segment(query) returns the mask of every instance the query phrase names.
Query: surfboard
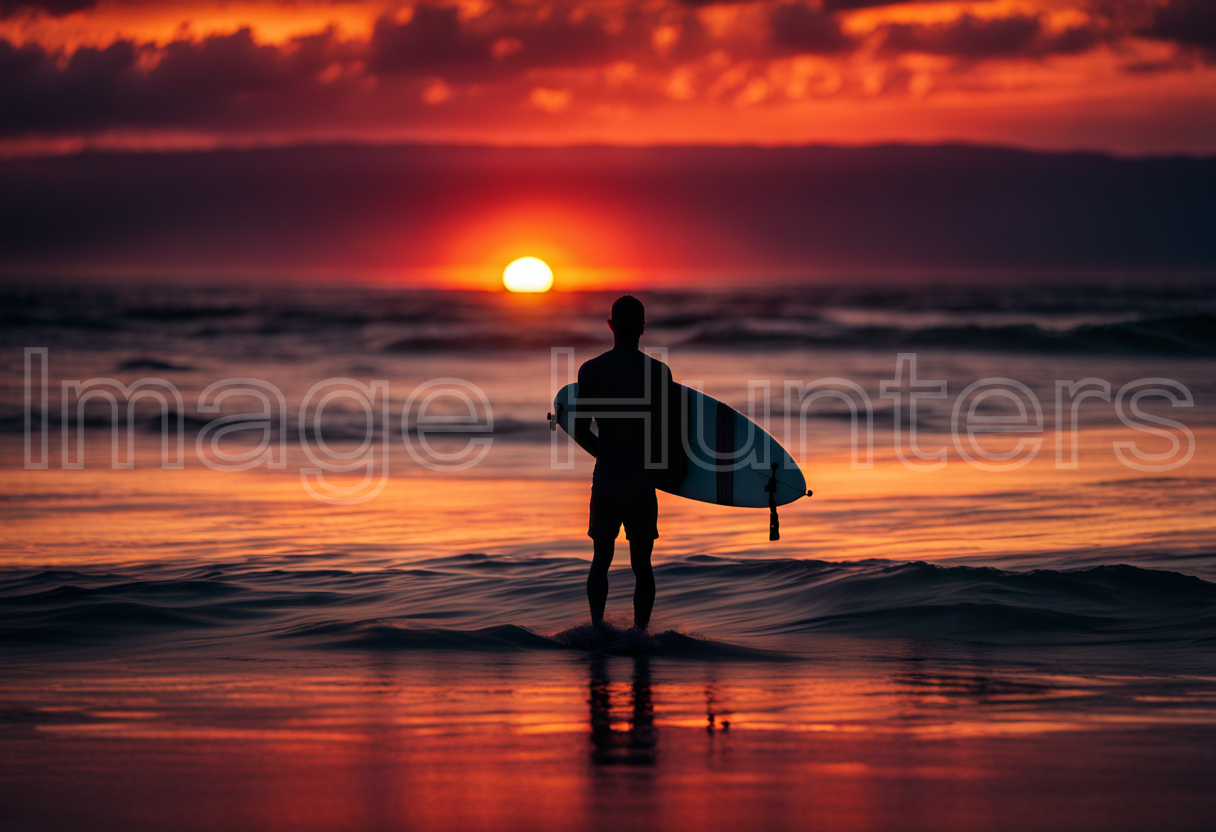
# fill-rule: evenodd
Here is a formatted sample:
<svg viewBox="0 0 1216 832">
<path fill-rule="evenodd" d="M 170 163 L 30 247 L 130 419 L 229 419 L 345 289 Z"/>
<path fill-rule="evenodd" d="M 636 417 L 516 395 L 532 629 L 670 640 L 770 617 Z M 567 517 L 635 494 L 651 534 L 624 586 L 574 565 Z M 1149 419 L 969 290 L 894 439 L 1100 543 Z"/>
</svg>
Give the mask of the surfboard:
<svg viewBox="0 0 1216 832">
<path fill-rule="evenodd" d="M 791 455 L 762 427 L 730 406 L 695 389 L 677 385 L 682 394 L 687 395 L 684 430 L 687 471 L 679 486 L 661 489 L 688 499 L 719 505 L 749 508 L 770 507 L 770 539 L 778 540 L 775 508 L 810 495 L 803 473 Z M 572 382 L 558 392 L 553 402 L 554 411 L 549 414 L 550 430 L 560 428 L 573 437 L 578 385 Z"/>
</svg>

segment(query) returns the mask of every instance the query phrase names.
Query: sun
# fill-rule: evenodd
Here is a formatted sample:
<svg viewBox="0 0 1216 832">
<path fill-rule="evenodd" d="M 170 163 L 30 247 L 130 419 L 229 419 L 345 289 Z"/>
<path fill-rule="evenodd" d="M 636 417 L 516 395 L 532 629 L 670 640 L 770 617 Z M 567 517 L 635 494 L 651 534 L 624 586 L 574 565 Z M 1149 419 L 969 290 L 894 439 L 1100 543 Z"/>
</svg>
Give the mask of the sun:
<svg viewBox="0 0 1216 832">
<path fill-rule="evenodd" d="M 538 258 L 529 256 L 516 259 L 505 268 L 503 275 L 503 283 L 506 289 L 511 292 L 518 292 L 541 293 L 549 291 L 553 284 L 553 273 L 550 267 L 543 261 Z"/>
</svg>

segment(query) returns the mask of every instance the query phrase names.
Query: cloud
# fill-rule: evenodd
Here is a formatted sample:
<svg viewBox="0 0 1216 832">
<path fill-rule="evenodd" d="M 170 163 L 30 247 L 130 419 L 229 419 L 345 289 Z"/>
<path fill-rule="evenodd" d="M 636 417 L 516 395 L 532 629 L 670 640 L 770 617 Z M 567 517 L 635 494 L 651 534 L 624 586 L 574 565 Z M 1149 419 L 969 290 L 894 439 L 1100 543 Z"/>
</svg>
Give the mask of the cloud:
<svg viewBox="0 0 1216 832">
<path fill-rule="evenodd" d="M 1051 54 L 1075 54 L 1089 49 L 1099 41 L 1098 33 L 1086 27 L 1073 27 L 1057 33 L 1046 31 L 1042 15 L 1015 15 L 1001 18 L 983 19 L 965 14 L 955 21 L 931 25 L 893 24 L 885 27 L 884 49 L 896 53 L 913 52 L 976 60 L 1041 56 Z"/>
<path fill-rule="evenodd" d="M 0 19 L 11 17 L 24 12 L 40 12 L 55 17 L 61 17 L 75 12 L 93 8 L 96 4 L 96 0 L 0 0 Z"/>
<path fill-rule="evenodd" d="M 536 69 L 603 65 L 616 60 L 633 58 L 648 47 L 652 21 L 635 15 L 611 21 L 594 12 L 576 15 L 554 13 L 550 10 L 525 10 L 497 8 L 470 22 L 462 22 L 457 8 L 419 5 L 410 20 L 402 25 L 384 16 L 376 24 L 369 48 L 369 69 L 378 74 L 399 74 L 424 71 L 451 71 L 469 79 L 499 80 Z"/>
<path fill-rule="evenodd" d="M 126 125 L 190 125 L 255 109 L 252 105 L 302 87 L 319 87 L 316 77 L 329 60 L 333 40 L 327 34 L 295 41 L 290 50 L 255 43 L 248 28 L 231 34 L 197 41 L 175 41 L 160 49 L 121 39 L 104 48 L 81 47 L 61 63 L 60 56 L 33 43 L 18 47 L 0 38 L 0 132 L 11 135 L 40 130 L 75 129 L 103 129 Z"/>
<path fill-rule="evenodd" d="M 1107 42 L 1118 47 L 1119 66 L 1090 62 L 1095 91 L 1135 75 L 1208 72 L 1187 50 L 1213 48 L 1210 0 L 1185 0 L 1157 9 L 1147 0 L 1075 0 L 1069 16 L 1021 11 L 990 19 L 965 13 L 954 20 L 917 23 L 879 8 L 884 0 L 752 0 L 731 4 L 691 4 L 682 0 L 441 5 L 449 0 L 429 0 L 412 8 L 409 18 L 385 15 L 382 6 L 359 6 L 367 15 L 365 36 L 346 24 L 292 39 L 257 26 L 210 36 L 184 28 L 168 42 L 130 34 L 114 37 L 112 21 L 98 19 L 96 37 L 77 48 L 70 37 L 0 41 L 0 152 L 13 152 L 16 140 L 86 142 L 154 130 L 223 142 L 342 136 L 487 137 L 508 133 L 511 141 L 530 141 L 540 131 L 565 129 L 578 140 L 637 141 L 632 125 L 650 123 L 649 137 L 699 136 L 698 119 L 724 124 L 744 104 L 756 126 L 732 126 L 723 133 L 749 142 L 771 127 L 775 141 L 820 140 L 822 121 L 792 114 L 795 105 L 862 109 L 877 96 L 890 100 L 955 91 L 976 102 L 990 89 L 1009 89 L 972 65 L 984 60 L 1035 61 L 1047 55 L 1079 55 Z M 1027 103 L 1019 118 L 1035 121 L 1033 95 L 1050 108 L 1051 69 L 1041 64 L 1016 94 Z M 37 21 L 42 31 L 76 32 L 90 23 L 87 12 L 61 24 L 44 17 Z M 1174 94 L 1177 111 L 1196 112 L 1205 79 L 1196 73 L 1196 92 Z M 1061 76 L 1068 100 L 1086 98 L 1074 75 Z M 1128 119 L 1134 104 L 1128 103 L 1096 119 Z M 943 56 L 941 61 L 901 62 L 907 53 Z M 963 114 L 940 130 L 961 138 Z M 1180 43 L 1180 50 L 1164 50 L 1144 36 Z M 1062 30 L 1052 20 L 1089 21 Z M 855 118 L 869 126 L 884 119 L 880 114 Z M 23 19 L 0 31 L 25 31 Z M 0 9 L 18 9 L 13 0 L 0 0 Z M 1104 139 L 1089 146 L 1114 146 Z"/>
<path fill-rule="evenodd" d="M 490 45 L 484 41 L 463 32 L 456 7 L 445 8 L 422 4 L 415 7 L 413 15 L 407 23 L 399 24 L 385 16 L 376 22 L 370 45 L 370 69 L 379 73 L 438 68 L 487 61 L 490 56 Z"/>
<path fill-rule="evenodd" d="M 776 6 L 770 18 L 772 41 L 777 47 L 798 52 L 828 54 L 851 50 L 855 45 L 854 41 L 843 33 L 835 15 L 814 9 L 801 3 L 786 3 Z"/>
<path fill-rule="evenodd" d="M 89 47 L 79 49 L 61 66 L 55 56 L 33 42 L 19 47 L 0 39 L 0 133 L 17 133 L 37 129 L 50 130 L 100 124 L 113 117 L 121 117 L 117 111 L 122 109 L 127 76 L 136 64 L 137 50 L 132 41 L 118 41 L 103 49 Z"/>
<path fill-rule="evenodd" d="M 573 20 L 566 16 L 549 15 L 540 20 L 524 20 L 504 26 L 496 33 L 500 36 L 518 40 L 522 47 L 505 61 L 508 66 L 519 67 L 582 66 L 605 63 L 631 54 L 645 44 L 649 29 L 643 34 L 638 21 L 623 21 L 616 34 L 609 34 L 606 21 L 594 12 Z"/>
<path fill-rule="evenodd" d="M 901 4 L 909 2 L 914 2 L 918 0 L 825 0 L 821 7 L 832 12 L 855 10 L 866 8 L 875 8 Z"/>
<path fill-rule="evenodd" d="M 1212 57 L 1216 58 L 1216 3 L 1211 0 L 1175 0 L 1171 4 L 1156 9 L 1151 24 L 1142 29 L 1141 33 L 1153 38 L 1175 42 L 1183 46 L 1195 48 L 1205 51 Z"/>
</svg>

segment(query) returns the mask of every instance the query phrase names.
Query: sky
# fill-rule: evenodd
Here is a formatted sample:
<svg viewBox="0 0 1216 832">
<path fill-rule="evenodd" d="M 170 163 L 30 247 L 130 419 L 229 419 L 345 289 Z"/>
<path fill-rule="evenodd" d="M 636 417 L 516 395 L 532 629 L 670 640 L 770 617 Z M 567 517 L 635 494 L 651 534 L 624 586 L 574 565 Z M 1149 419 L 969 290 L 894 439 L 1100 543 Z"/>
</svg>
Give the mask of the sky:
<svg viewBox="0 0 1216 832">
<path fill-rule="evenodd" d="M 1216 238 L 1213 234 L 1216 157 L 1133 158 L 959 146 L 846 148 L 652 147 L 527 148 L 332 145 L 183 152 L 98 152 L 0 161 L 0 275 L 27 276 L 351 280 L 367 283 L 496 288 L 505 265 L 520 256 L 540 256 L 554 268 L 557 288 L 736 285 L 745 280 L 793 284 L 810 280 L 1033 278 L 1119 274 L 1157 281 L 1163 274 L 1216 274 Z"/>
<path fill-rule="evenodd" d="M 856 0 L 708 2 L 701 0 L 585 0 L 578 2 L 464 0 L 418 4 L 348 0 L 232 0 L 0 0 L 0 155 L 12 158 L 71 152 L 84 147 L 125 150 L 180 150 L 332 143 L 453 143 L 502 145 L 663 144 L 857 145 L 958 142 L 1042 150 L 1090 150 L 1122 155 L 1216 153 L 1216 4 L 1209 0 L 1002 0 L 919 2 Z"/>
</svg>

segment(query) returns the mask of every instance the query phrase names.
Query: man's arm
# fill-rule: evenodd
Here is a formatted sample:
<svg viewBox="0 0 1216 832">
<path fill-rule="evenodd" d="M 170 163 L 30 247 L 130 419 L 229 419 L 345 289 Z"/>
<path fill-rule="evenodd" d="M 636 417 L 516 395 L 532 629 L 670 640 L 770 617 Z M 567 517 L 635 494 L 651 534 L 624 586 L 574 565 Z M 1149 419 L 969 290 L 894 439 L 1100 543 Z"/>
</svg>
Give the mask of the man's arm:
<svg viewBox="0 0 1216 832">
<path fill-rule="evenodd" d="M 574 438 L 577 444 L 594 457 L 598 456 L 598 438 L 591 430 L 591 417 L 584 418 L 577 415 L 581 406 L 579 400 L 585 396 L 589 398 L 594 398 L 589 373 L 585 372 L 585 363 L 580 369 L 578 374 L 579 396 L 575 403 Z"/>
</svg>

